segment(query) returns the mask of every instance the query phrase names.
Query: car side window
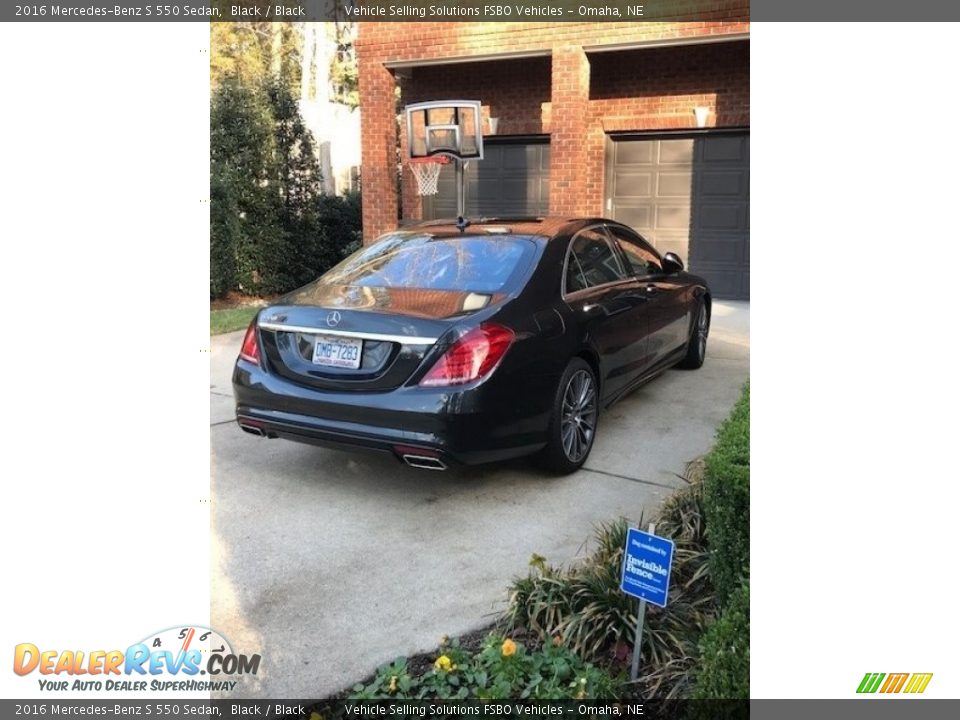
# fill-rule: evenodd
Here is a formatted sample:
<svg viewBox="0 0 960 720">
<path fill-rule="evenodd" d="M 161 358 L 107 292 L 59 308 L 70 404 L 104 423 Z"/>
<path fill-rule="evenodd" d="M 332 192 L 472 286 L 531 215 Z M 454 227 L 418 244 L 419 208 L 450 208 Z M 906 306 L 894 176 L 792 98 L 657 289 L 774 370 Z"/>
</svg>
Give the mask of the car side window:
<svg viewBox="0 0 960 720">
<path fill-rule="evenodd" d="M 632 272 L 638 276 L 656 275 L 662 272 L 662 265 L 659 256 L 650 248 L 638 237 L 633 236 L 621 228 L 614 226 L 608 226 L 609 231 L 626 258 Z"/>
<path fill-rule="evenodd" d="M 604 233 L 598 229 L 588 229 L 578 234 L 571 244 L 568 254 L 565 289 L 568 294 L 579 290 L 625 279 L 627 275 L 618 256 Z"/>
</svg>

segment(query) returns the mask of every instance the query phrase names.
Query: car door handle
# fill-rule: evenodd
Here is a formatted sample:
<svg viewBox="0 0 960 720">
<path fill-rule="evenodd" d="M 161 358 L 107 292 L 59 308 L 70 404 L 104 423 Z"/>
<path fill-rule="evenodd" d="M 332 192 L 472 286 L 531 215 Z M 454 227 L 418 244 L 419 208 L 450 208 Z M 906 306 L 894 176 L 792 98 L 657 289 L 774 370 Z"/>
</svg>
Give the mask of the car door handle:
<svg viewBox="0 0 960 720">
<path fill-rule="evenodd" d="M 586 304 L 581 309 L 586 315 L 596 317 L 603 315 L 607 317 L 611 317 L 626 311 L 630 310 L 630 304 L 622 303 L 615 303 L 610 305 L 602 303 Z"/>
</svg>

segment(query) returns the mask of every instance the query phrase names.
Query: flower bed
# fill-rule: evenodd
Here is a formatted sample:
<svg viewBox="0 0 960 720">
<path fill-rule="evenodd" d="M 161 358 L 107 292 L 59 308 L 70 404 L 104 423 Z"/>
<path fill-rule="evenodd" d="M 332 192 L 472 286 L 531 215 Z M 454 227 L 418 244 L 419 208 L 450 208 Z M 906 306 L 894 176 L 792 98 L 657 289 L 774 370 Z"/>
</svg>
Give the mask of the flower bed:
<svg viewBox="0 0 960 720">
<path fill-rule="evenodd" d="M 432 666 L 425 667 L 404 657 L 380 668 L 368 682 L 357 684 L 347 696 L 352 700 L 384 699 L 615 699 L 622 696 L 623 680 L 592 664 L 583 661 L 557 638 L 540 646 L 528 646 L 513 638 L 491 633 L 475 648 L 466 647 L 457 640 L 443 639 Z"/>
</svg>

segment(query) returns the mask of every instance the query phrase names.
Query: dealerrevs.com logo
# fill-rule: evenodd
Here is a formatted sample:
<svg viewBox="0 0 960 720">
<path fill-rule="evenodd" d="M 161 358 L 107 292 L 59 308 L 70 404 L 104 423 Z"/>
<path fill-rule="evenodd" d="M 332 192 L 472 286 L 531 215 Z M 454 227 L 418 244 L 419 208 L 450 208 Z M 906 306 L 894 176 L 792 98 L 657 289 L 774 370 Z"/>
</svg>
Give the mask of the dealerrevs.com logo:
<svg viewBox="0 0 960 720">
<path fill-rule="evenodd" d="M 27 676 L 37 673 L 40 690 L 48 691 L 232 691 L 238 683 L 237 676 L 256 675 L 262 656 L 235 653 L 230 644 L 222 635 L 207 627 L 192 625 L 172 628 L 152 634 L 122 650 L 64 650 L 42 649 L 31 643 L 22 643 L 15 646 L 13 668 L 16 675 Z"/>
<path fill-rule="evenodd" d="M 923 693 L 933 676 L 933 673 L 866 673 L 855 692 L 862 694 L 871 694 L 875 693 L 890 694 L 904 693 L 909 694 L 918 694 Z"/>
</svg>

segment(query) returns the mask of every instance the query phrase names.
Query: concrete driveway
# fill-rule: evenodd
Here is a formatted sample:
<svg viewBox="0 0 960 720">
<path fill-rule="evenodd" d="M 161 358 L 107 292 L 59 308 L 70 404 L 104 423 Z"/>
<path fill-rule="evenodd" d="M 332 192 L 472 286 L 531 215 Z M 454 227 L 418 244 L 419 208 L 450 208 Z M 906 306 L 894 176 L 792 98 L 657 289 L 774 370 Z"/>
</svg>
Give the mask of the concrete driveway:
<svg viewBox="0 0 960 720">
<path fill-rule="evenodd" d="M 387 457 L 329 450 L 280 440 L 261 440 L 241 432 L 234 422 L 230 375 L 243 333 L 211 338 L 212 559 L 211 624 L 229 638 L 237 652 L 262 654 L 260 673 L 239 683 L 233 696 L 323 697 L 364 677 L 385 661 L 434 648 L 443 634 L 455 636 L 487 624 L 503 606 L 510 579 L 527 572 L 530 553 L 537 552 L 553 563 L 569 562 L 582 554 L 595 522 L 650 513 L 678 486 L 686 463 L 709 450 L 717 425 L 727 416 L 749 374 L 749 303 L 715 302 L 707 360 L 699 371 L 671 370 L 618 404 L 602 417 L 596 444 L 585 468 L 569 477 L 549 477 L 527 461 L 438 473 L 410 469 Z"/>
</svg>

